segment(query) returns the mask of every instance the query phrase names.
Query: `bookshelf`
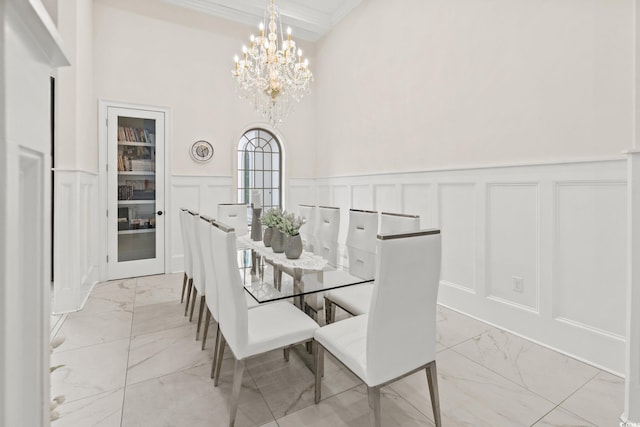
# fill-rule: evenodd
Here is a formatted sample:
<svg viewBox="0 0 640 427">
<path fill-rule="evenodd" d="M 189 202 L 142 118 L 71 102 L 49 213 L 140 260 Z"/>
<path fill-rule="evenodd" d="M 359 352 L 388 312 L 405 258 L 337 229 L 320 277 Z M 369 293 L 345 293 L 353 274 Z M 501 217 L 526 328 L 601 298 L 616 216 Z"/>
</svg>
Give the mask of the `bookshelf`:
<svg viewBox="0 0 640 427">
<path fill-rule="evenodd" d="M 155 213 L 156 199 L 155 195 L 156 137 L 155 120 L 136 117 L 119 116 L 117 130 L 117 175 L 118 189 L 117 193 L 118 229 L 119 240 L 123 244 L 130 240 L 127 236 L 142 234 L 155 233 Z"/>
</svg>

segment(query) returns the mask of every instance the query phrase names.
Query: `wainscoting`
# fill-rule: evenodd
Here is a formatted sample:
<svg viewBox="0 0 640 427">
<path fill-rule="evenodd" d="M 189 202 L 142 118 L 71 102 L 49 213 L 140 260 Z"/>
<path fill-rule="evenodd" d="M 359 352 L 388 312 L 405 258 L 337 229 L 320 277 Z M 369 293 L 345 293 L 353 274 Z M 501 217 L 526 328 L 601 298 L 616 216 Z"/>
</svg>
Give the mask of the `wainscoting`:
<svg viewBox="0 0 640 427">
<path fill-rule="evenodd" d="M 443 238 L 442 278 L 439 299 L 442 304 L 615 373 L 624 373 L 626 296 L 626 169 L 626 160 L 601 161 L 434 171 L 311 179 L 289 179 L 287 207 L 293 211 L 299 203 L 338 206 L 342 208 L 342 223 L 348 223 L 348 208 L 419 214 L 423 228 L 441 228 Z M 341 238 L 346 238 L 346 227 L 342 227 Z"/>
<path fill-rule="evenodd" d="M 106 236 L 99 236 L 98 195 L 98 175 L 81 171 L 69 171 L 55 170 L 54 227 L 54 280 L 52 306 L 52 313 L 63 313 L 81 309 L 89 293 L 99 278 L 99 245 L 105 241 Z"/>
<path fill-rule="evenodd" d="M 168 211 L 170 222 L 167 234 L 171 238 L 169 256 L 167 260 L 171 264 L 167 266 L 167 271 L 173 272 L 184 271 L 184 253 L 178 211 L 182 207 L 191 209 L 214 218 L 217 218 L 217 205 L 221 203 L 230 203 L 235 201 L 232 192 L 232 177 L 200 176 L 184 176 L 172 175 L 171 180 L 171 207 Z"/>
</svg>

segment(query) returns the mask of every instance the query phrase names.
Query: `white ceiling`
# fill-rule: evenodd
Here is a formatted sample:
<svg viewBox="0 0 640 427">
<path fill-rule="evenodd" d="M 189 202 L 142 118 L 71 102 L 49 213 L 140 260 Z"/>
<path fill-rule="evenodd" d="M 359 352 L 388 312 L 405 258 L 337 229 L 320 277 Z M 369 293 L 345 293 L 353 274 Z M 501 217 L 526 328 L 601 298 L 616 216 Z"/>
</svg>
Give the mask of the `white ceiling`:
<svg viewBox="0 0 640 427">
<path fill-rule="evenodd" d="M 275 0 L 280 11 L 283 29 L 288 26 L 292 27 L 293 37 L 313 41 L 318 40 L 359 4 L 362 0 Z M 268 0 L 163 0 L 164 2 L 188 8 L 256 27 L 260 21 L 264 20 Z"/>
</svg>

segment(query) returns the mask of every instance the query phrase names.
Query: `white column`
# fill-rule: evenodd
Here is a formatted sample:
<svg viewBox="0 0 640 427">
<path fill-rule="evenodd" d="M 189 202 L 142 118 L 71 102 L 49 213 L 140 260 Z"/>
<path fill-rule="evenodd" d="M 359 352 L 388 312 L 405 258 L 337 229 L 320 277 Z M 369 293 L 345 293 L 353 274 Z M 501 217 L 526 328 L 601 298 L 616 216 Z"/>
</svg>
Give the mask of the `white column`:
<svg viewBox="0 0 640 427">
<path fill-rule="evenodd" d="M 625 390 L 625 411 L 621 418 L 624 425 L 632 426 L 636 425 L 640 426 L 640 151 L 633 151 L 628 153 L 628 194 L 627 221 L 628 227 L 627 262 L 627 335 L 625 369 L 626 373 Z"/>
</svg>

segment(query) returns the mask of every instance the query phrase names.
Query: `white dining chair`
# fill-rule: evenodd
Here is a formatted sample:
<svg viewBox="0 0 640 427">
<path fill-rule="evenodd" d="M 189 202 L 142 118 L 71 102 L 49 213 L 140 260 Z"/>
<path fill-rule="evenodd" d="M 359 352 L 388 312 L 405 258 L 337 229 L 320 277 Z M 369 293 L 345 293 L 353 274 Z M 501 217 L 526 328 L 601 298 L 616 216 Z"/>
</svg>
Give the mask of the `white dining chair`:
<svg viewBox="0 0 640 427">
<path fill-rule="evenodd" d="M 215 323 L 215 341 L 213 349 L 213 361 L 211 371 L 211 378 L 214 378 L 216 362 L 217 352 L 220 337 L 219 318 L 219 308 L 218 285 L 214 262 L 212 240 L 212 234 L 214 219 L 210 217 L 201 215 L 199 223 L 199 232 L 201 236 L 202 255 L 205 274 L 204 286 L 206 295 L 205 302 L 206 314 L 205 318 L 203 336 L 201 350 L 205 349 L 210 324 L 212 317 Z M 260 304 L 245 291 L 245 298 L 249 309 L 256 307 Z"/>
<path fill-rule="evenodd" d="M 306 248 L 313 249 L 313 241 L 315 237 L 316 222 L 317 216 L 317 206 L 300 204 L 298 207 L 298 216 L 303 219 L 304 223 L 300 228 L 299 231 L 303 244 Z"/>
<path fill-rule="evenodd" d="M 198 295 L 200 296 L 199 313 L 197 322 L 196 337 L 198 341 L 202 319 L 203 311 L 205 304 L 206 293 L 205 286 L 205 270 L 201 242 L 202 238 L 199 227 L 200 217 L 196 212 L 190 212 L 191 214 L 188 218 L 190 229 L 190 244 L 192 257 L 193 283 L 191 306 L 189 320 L 192 321 L 194 311 Z"/>
<path fill-rule="evenodd" d="M 414 233 L 378 236 L 376 263 L 376 277 L 371 304 L 367 314 L 354 317 L 322 327 L 316 331 L 314 337 L 317 342 L 315 388 L 315 404 L 321 400 L 322 366 L 324 362 L 324 349 L 331 354 L 364 382 L 368 389 L 370 413 L 373 427 L 381 427 L 380 388 L 406 376 L 425 369 L 430 393 L 433 412 L 436 426 L 441 426 L 436 363 L 436 308 L 440 274 L 441 252 L 441 238 L 439 230 L 425 230 Z"/>
<path fill-rule="evenodd" d="M 388 234 L 394 234 L 414 232 L 420 230 L 420 216 L 400 213 L 394 213 L 382 212 L 380 218 L 380 229 L 379 234 L 383 235 Z"/>
<path fill-rule="evenodd" d="M 314 253 L 328 260 L 329 265 L 336 265 L 338 260 L 338 238 L 340 230 L 340 208 L 336 207 L 319 206 L 316 211 L 315 229 L 312 248 Z M 313 294 L 305 297 L 304 310 L 307 313 L 317 319 L 317 313 L 324 308 L 323 299 L 320 294 Z M 317 280 L 317 274 L 304 275 L 302 281 L 307 282 Z M 325 275 L 325 280 L 332 280 Z"/>
<path fill-rule="evenodd" d="M 349 254 L 350 274 L 354 275 L 359 267 L 363 270 L 359 277 L 371 276 L 371 272 L 366 271 L 367 267 L 372 268 L 373 264 L 371 257 L 366 255 L 375 253 L 376 243 L 376 237 L 378 233 L 378 213 L 374 211 L 367 211 L 351 209 L 349 213 L 349 224 L 346 244 Z M 335 305 L 352 314 L 361 314 L 368 309 L 372 284 L 363 284 L 332 290 L 324 294 L 325 322 L 330 323 L 335 320 Z"/>
<path fill-rule="evenodd" d="M 313 234 L 319 240 L 329 242 L 337 242 L 340 229 L 340 208 L 336 207 L 319 206 L 316 211 L 317 215 L 317 219 L 315 221 L 315 228 Z"/>
<path fill-rule="evenodd" d="M 197 267 L 197 264 L 194 259 L 194 239 L 195 239 L 192 222 L 194 216 L 199 215 L 194 211 L 187 209 L 184 219 L 185 229 L 185 233 L 189 256 L 190 279 L 187 286 L 186 295 L 186 300 L 184 316 L 189 316 L 189 308 L 192 307 L 192 295 L 194 291 L 194 284 L 193 286 L 194 278 L 194 271 Z"/>
<path fill-rule="evenodd" d="M 334 207 L 318 206 L 315 211 L 316 216 L 313 236 L 312 251 L 316 254 L 328 260 L 329 264 L 335 265 L 337 261 L 338 251 L 338 237 L 340 229 L 340 208 Z M 278 290 L 281 286 L 282 274 L 284 272 L 293 277 L 293 270 L 279 268 L 274 270 L 274 284 Z M 318 301 L 316 297 L 309 297 L 309 306 L 304 310 L 311 309 L 314 313 L 322 308 L 322 301 Z"/>
<path fill-rule="evenodd" d="M 214 386 L 218 383 L 225 346 L 228 345 L 235 359 L 235 364 L 231 397 L 229 426 L 234 426 L 245 363 L 247 358 L 273 350 L 311 341 L 318 324 L 290 303 L 281 301 L 259 306 L 249 310 L 244 295 L 245 291 L 240 276 L 236 259 L 237 249 L 235 231 L 221 223 L 213 221 L 212 240 L 215 270 L 218 278 L 218 294 L 220 302 L 219 306 L 221 337 L 218 352 Z"/>
<path fill-rule="evenodd" d="M 248 234 L 248 205 L 240 203 L 235 204 L 218 204 L 217 211 L 217 221 L 218 221 L 236 230 L 236 236 L 244 236 Z"/>
<path fill-rule="evenodd" d="M 188 285 L 190 288 L 192 277 L 192 263 L 189 240 L 188 239 L 188 228 L 186 220 L 189 215 L 187 208 L 180 208 L 179 213 L 179 218 L 183 248 L 183 259 L 184 269 L 183 282 L 181 294 L 181 303 L 184 302 L 185 291 Z M 188 298 L 187 300 L 187 306 L 188 304 Z"/>
</svg>

